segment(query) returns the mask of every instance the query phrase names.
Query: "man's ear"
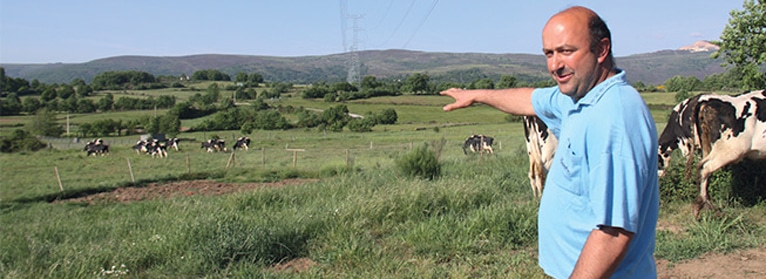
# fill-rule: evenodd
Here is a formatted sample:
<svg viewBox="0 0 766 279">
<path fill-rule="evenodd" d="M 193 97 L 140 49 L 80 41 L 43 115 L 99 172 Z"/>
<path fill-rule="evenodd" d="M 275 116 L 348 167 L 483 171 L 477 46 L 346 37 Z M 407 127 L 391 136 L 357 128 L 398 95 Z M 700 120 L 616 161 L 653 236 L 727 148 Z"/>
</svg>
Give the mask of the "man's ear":
<svg viewBox="0 0 766 279">
<path fill-rule="evenodd" d="M 598 59 L 599 63 L 603 63 L 607 58 L 608 57 L 610 52 L 611 44 L 610 40 L 607 38 L 602 38 L 600 42 L 599 41 L 597 51 Z"/>
</svg>

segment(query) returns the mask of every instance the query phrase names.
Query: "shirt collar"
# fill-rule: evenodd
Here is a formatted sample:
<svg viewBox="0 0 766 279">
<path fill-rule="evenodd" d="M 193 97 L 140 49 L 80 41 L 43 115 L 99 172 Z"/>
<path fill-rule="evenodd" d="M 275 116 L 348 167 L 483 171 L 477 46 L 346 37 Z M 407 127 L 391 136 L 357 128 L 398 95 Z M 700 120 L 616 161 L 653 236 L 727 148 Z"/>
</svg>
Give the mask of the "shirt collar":
<svg viewBox="0 0 766 279">
<path fill-rule="evenodd" d="M 577 102 L 575 103 L 577 106 L 584 105 L 591 105 L 597 103 L 606 92 L 613 86 L 619 84 L 623 84 L 627 83 L 625 76 L 625 72 L 621 69 L 616 69 L 617 73 L 613 76 L 598 84 Z"/>
</svg>

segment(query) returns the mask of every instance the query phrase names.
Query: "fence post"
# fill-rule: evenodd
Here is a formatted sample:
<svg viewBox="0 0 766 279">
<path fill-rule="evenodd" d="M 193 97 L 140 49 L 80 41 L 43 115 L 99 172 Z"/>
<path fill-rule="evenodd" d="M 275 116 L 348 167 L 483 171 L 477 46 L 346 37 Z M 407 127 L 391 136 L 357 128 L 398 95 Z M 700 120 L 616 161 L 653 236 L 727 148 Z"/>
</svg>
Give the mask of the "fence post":
<svg viewBox="0 0 766 279">
<path fill-rule="evenodd" d="M 297 152 L 303 152 L 306 150 L 304 149 L 285 149 L 288 151 L 292 151 L 293 153 L 293 167 L 295 168 L 297 165 Z"/>
<path fill-rule="evenodd" d="M 54 171 L 56 176 L 59 187 L 61 192 L 63 192 L 63 187 L 60 177 L 57 167 L 54 167 Z"/>
<path fill-rule="evenodd" d="M 129 170 L 132 183 L 135 185 L 135 181 L 134 174 L 132 168 L 131 163 L 129 158 L 127 158 L 127 162 Z"/>
</svg>

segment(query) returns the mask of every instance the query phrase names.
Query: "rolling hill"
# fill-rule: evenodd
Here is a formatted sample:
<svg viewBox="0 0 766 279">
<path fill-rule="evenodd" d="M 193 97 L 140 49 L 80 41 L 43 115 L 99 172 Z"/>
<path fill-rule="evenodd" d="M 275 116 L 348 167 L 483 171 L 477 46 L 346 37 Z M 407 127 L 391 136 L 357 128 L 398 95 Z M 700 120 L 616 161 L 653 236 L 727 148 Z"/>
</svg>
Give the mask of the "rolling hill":
<svg viewBox="0 0 766 279">
<path fill-rule="evenodd" d="M 183 74 L 189 75 L 198 70 L 217 69 L 234 77 L 238 72 L 259 73 L 268 81 L 276 81 L 298 83 L 312 83 L 318 81 L 336 82 L 346 80 L 346 64 L 348 54 L 336 54 L 320 56 L 283 57 L 269 56 L 207 54 L 171 57 L 135 56 L 117 56 L 74 64 L 61 63 L 49 64 L 2 64 L 8 76 L 49 83 L 68 83 L 78 77 L 89 83 L 96 74 L 106 71 L 127 70 L 145 71 L 156 76 L 165 75 L 177 76 Z M 358 52 L 361 76 L 373 75 L 381 79 L 401 78 L 413 73 L 426 73 L 435 81 L 470 82 L 483 77 L 497 79 L 501 75 L 514 75 L 520 80 L 530 81 L 547 79 L 545 60 L 542 55 L 522 54 L 450 53 L 401 50 L 370 50 Z M 631 82 L 641 81 L 646 84 L 660 84 L 674 76 L 695 76 L 701 79 L 709 75 L 722 72 L 721 61 L 709 58 L 710 52 L 686 50 L 664 50 L 651 53 L 617 57 L 618 67 L 625 69 Z"/>
</svg>

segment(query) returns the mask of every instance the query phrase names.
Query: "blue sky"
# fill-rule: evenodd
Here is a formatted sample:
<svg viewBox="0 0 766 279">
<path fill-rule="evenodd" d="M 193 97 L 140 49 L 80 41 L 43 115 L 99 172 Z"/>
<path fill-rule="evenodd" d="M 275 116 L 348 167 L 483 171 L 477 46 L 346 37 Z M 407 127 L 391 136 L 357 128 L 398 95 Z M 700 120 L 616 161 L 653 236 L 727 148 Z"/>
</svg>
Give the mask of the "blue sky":
<svg viewBox="0 0 766 279">
<path fill-rule="evenodd" d="M 550 16 L 567 7 L 578 5 L 589 7 L 601 15 L 612 30 L 615 56 L 621 56 L 678 48 L 700 40 L 717 40 L 729 19 L 731 10 L 742 10 L 742 0 L 659 1 L 655 0 L 627 1 L 594 1 L 553 0 L 547 1 L 469 0 L 347 0 L 345 18 L 341 12 L 341 0 L 162 1 L 134 0 L 49 1 L 31 0 L 0 0 L 0 63 L 82 63 L 97 59 L 122 55 L 177 56 L 200 54 L 228 54 L 282 56 L 304 56 L 342 53 L 355 44 L 357 50 L 405 49 L 423 51 L 501 53 L 541 53 L 541 29 Z"/>
</svg>

